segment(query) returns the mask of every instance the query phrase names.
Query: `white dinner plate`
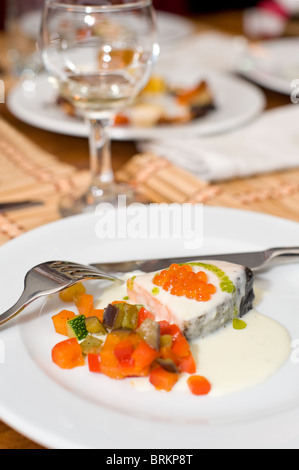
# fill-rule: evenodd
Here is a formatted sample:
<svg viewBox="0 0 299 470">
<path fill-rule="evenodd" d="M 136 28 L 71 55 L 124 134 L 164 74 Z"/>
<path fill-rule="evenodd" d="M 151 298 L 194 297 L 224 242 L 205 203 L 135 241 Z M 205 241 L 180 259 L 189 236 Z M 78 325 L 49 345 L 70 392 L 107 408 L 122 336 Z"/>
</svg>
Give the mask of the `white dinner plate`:
<svg viewBox="0 0 299 470">
<path fill-rule="evenodd" d="M 158 73 L 171 83 L 187 86 L 195 84 L 201 79 L 207 79 L 214 95 L 217 109 L 204 117 L 183 125 L 163 125 L 149 128 L 128 126 L 114 128 L 111 133 L 112 140 L 133 140 L 164 138 L 173 137 L 204 136 L 228 131 L 245 124 L 260 114 L 265 105 L 264 95 L 258 88 L 241 79 L 225 74 L 199 70 L 195 67 L 187 72 L 176 65 L 170 70 L 164 70 L 162 61 L 157 68 Z M 67 116 L 56 104 L 57 92 L 52 87 L 48 80 L 47 75 L 42 74 L 33 80 L 20 84 L 8 95 L 7 104 L 11 112 L 19 119 L 33 126 L 56 133 L 80 137 L 88 137 L 88 132 L 86 125 L 79 119 Z"/>
<path fill-rule="evenodd" d="M 294 88 L 293 82 L 299 78 L 299 42 L 298 38 L 282 38 L 284 39 L 266 40 L 250 45 L 239 64 L 239 68 L 242 75 L 256 83 L 266 88 L 289 96 Z"/>
<path fill-rule="evenodd" d="M 131 386 L 130 381 L 114 381 L 98 374 L 90 374 L 87 368 L 79 368 L 72 371 L 63 371 L 51 362 L 51 349 L 62 337 L 53 332 L 51 316 L 55 302 L 59 302 L 55 296 L 48 300 L 41 300 L 31 305 L 12 321 L 1 327 L 0 402 L 0 419 L 27 437 L 49 448 L 159 449 L 244 448 L 299 448 L 299 365 L 290 359 L 268 381 L 249 389 L 222 397 L 196 397 L 189 394 L 165 393 L 154 390 L 139 390 Z M 85 263 L 184 255 L 191 256 L 191 252 L 186 252 L 183 238 L 137 239 L 122 237 L 118 239 L 101 237 L 96 229 L 99 218 L 95 215 L 85 215 L 62 220 L 42 227 L 19 237 L 0 248 L 1 266 L 0 272 L 1 296 L 1 310 L 5 310 L 12 305 L 22 291 L 24 275 L 30 267 L 40 262 L 57 259 L 72 260 Z M 203 216 L 204 241 L 200 253 L 265 249 L 274 246 L 297 245 L 299 237 L 299 224 L 261 214 L 221 208 L 205 208 Z M 298 264 L 273 268 L 256 278 L 256 285 L 266 291 L 257 311 L 279 322 L 288 330 L 293 341 L 299 338 L 299 314 Z"/>
<path fill-rule="evenodd" d="M 191 21 L 181 16 L 166 12 L 158 11 L 157 14 L 157 23 L 159 38 L 159 42 L 162 48 L 166 48 L 168 49 L 174 47 L 177 42 L 190 36 L 194 31 L 194 26 Z M 38 11 L 32 10 L 22 16 L 20 20 L 20 27 L 23 34 L 30 39 L 35 40 L 38 38 L 40 32 L 41 18 L 41 13 Z"/>
</svg>

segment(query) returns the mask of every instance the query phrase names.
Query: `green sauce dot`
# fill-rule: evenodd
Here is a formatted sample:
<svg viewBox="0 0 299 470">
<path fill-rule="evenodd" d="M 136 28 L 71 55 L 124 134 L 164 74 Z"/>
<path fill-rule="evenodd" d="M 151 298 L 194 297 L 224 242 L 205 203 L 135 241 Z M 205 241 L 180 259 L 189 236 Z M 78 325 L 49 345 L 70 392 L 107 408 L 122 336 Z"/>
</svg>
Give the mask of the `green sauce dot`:
<svg viewBox="0 0 299 470">
<path fill-rule="evenodd" d="M 125 301 L 129 300 L 129 298 L 130 297 L 126 296 L 124 297 L 123 298 L 124 302 Z"/>
<path fill-rule="evenodd" d="M 159 288 L 156 287 L 152 289 L 152 294 L 154 295 L 158 295 L 160 292 Z"/>
<path fill-rule="evenodd" d="M 233 328 L 237 330 L 242 330 L 246 328 L 247 326 L 247 324 L 242 320 L 238 319 L 234 319 L 233 322 Z"/>
<path fill-rule="evenodd" d="M 132 278 L 127 281 L 127 285 L 128 289 L 133 290 L 134 285 L 134 281 L 136 278 L 136 276 L 133 276 Z"/>
</svg>

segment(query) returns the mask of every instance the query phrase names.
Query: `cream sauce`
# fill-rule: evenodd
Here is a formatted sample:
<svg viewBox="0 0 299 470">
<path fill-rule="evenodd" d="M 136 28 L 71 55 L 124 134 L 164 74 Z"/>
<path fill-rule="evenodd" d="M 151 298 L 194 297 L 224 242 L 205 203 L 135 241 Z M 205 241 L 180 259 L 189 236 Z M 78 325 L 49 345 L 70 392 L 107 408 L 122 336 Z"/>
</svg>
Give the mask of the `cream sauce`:
<svg viewBox="0 0 299 470">
<path fill-rule="evenodd" d="M 291 337 L 285 328 L 277 322 L 260 314 L 254 309 L 242 318 L 248 326 L 243 330 L 235 330 L 230 323 L 203 339 L 198 339 L 192 342 L 191 348 L 197 364 L 197 374 L 205 376 L 212 385 L 211 395 L 218 396 L 232 393 L 252 387 L 265 381 L 273 375 L 287 360 L 291 351 Z M 180 387 L 185 385 L 182 380 Z"/>
<path fill-rule="evenodd" d="M 257 385 L 269 379 L 287 360 L 291 351 L 291 339 L 287 330 L 279 323 L 252 310 L 242 318 L 248 326 L 243 330 L 235 330 L 230 322 L 205 338 L 200 338 L 190 343 L 192 352 L 197 365 L 197 375 L 202 375 L 208 379 L 213 387 L 210 396 L 222 396 L 240 391 Z M 111 300 L 122 300 L 127 296 L 126 285 L 119 286 L 115 285 L 106 290 L 99 302 L 98 308 L 104 308 Z M 152 386 L 147 379 L 131 379 L 132 386 L 140 391 L 152 390 Z M 184 373 L 172 391 L 188 391 L 187 381 L 188 375 Z"/>
</svg>

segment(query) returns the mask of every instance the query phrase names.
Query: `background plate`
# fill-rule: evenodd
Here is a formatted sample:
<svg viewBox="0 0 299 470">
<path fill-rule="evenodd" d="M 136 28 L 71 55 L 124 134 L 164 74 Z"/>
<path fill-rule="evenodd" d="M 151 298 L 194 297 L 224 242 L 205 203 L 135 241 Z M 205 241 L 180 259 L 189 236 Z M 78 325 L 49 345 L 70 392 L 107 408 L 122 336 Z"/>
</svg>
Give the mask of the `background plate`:
<svg viewBox="0 0 299 470">
<path fill-rule="evenodd" d="M 241 79 L 228 75 L 195 69 L 187 72 L 175 66 L 172 71 L 163 69 L 163 62 L 157 66 L 157 71 L 166 79 L 184 86 L 188 86 L 195 83 L 201 79 L 207 79 L 210 84 L 215 97 L 217 110 L 210 113 L 205 117 L 184 125 L 173 125 L 145 128 L 131 126 L 114 128 L 111 132 L 111 138 L 118 140 L 130 140 L 151 139 L 173 137 L 204 136 L 228 131 L 245 124 L 255 118 L 264 109 L 265 101 L 263 93 L 256 87 Z M 80 137 L 87 137 L 88 133 L 86 126 L 81 120 L 67 116 L 56 104 L 56 92 L 50 84 L 46 75 L 40 75 L 35 79 L 22 85 L 18 85 L 8 96 L 7 104 L 11 112 L 19 119 L 33 126 L 57 133 Z"/>
<path fill-rule="evenodd" d="M 296 38 L 284 38 L 282 39 L 261 41 L 249 47 L 247 52 L 241 61 L 239 68 L 243 76 L 266 88 L 283 94 L 290 95 L 293 89 L 292 82 L 299 78 L 299 40 Z"/>
<path fill-rule="evenodd" d="M 186 38 L 194 32 L 194 26 L 192 22 L 187 19 L 177 15 L 166 12 L 158 11 L 157 14 L 158 31 L 159 37 L 159 42 L 163 48 L 171 49 L 174 45 L 173 43 Z M 32 10 L 23 15 L 20 21 L 21 32 L 27 37 L 33 40 L 37 40 L 40 32 L 41 18 L 41 14 L 37 11 Z"/>
</svg>

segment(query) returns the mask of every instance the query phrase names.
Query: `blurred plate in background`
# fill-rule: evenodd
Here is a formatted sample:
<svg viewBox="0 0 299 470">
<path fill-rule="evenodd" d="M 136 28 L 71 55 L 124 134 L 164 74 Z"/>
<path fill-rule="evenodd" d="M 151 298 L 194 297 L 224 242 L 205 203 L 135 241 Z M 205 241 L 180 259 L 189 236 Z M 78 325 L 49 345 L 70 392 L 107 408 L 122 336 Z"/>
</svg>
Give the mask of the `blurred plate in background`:
<svg viewBox="0 0 299 470">
<path fill-rule="evenodd" d="M 174 14 L 159 11 L 157 14 L 158 21 L 159 41 L 162 47 L 170 47 L 172 43 L 185 38 L 189 36 L 193 33 L 194 29 L 192 22 L 185 18 Z M 34 10 L 23 15 L 20 21 L 20 27 L 23 35 L 30 39 L 35 40 L 38 38 L 40 30 L 41 18 L 41 12 Z"/>
<path fill-rule="evenodd" d="M 187 71 L 178 66 L 171 70 L 162 72 L 164 79 L 176 84 L 188 86 L 202 79 L 206 79 L 212 90 L 217 109 L 202 117 L 185 124 L 172 124 L 149 127 L 121 126 L 113 128 L 110 136 L 115 140 L 133 140 L 184 137 L 204 136 L 227 132 L 246 124 L 258 116 L 265 108 L 265 99 L 263 94 L 257 87 L 229 74 L 201 70 L 196 65 L 193 70 Z M 82 137 L 88 137 L 88 130 L 83 121 L 67 115 L 56 103 L 57 93 L 52 87 L 48 80 L 47 75 L 43 74 L 22 85 L 18 84 L 8 97 L 7 105 L 12 114 L 19 119 L 35 127 L 61 134 Z"/>
<path fill-rule="evenodd" d="M 239 65 L 239 70 L 242 75 L 263 87 L 283 94 L 290 95 L 293 89 L 292 84 L 293 80 L 299 79 L 299 39 L 295 38 L 283 38 L 285 39 L 267 40 L 255 43 L 249 46 Z"/>
</svg>

